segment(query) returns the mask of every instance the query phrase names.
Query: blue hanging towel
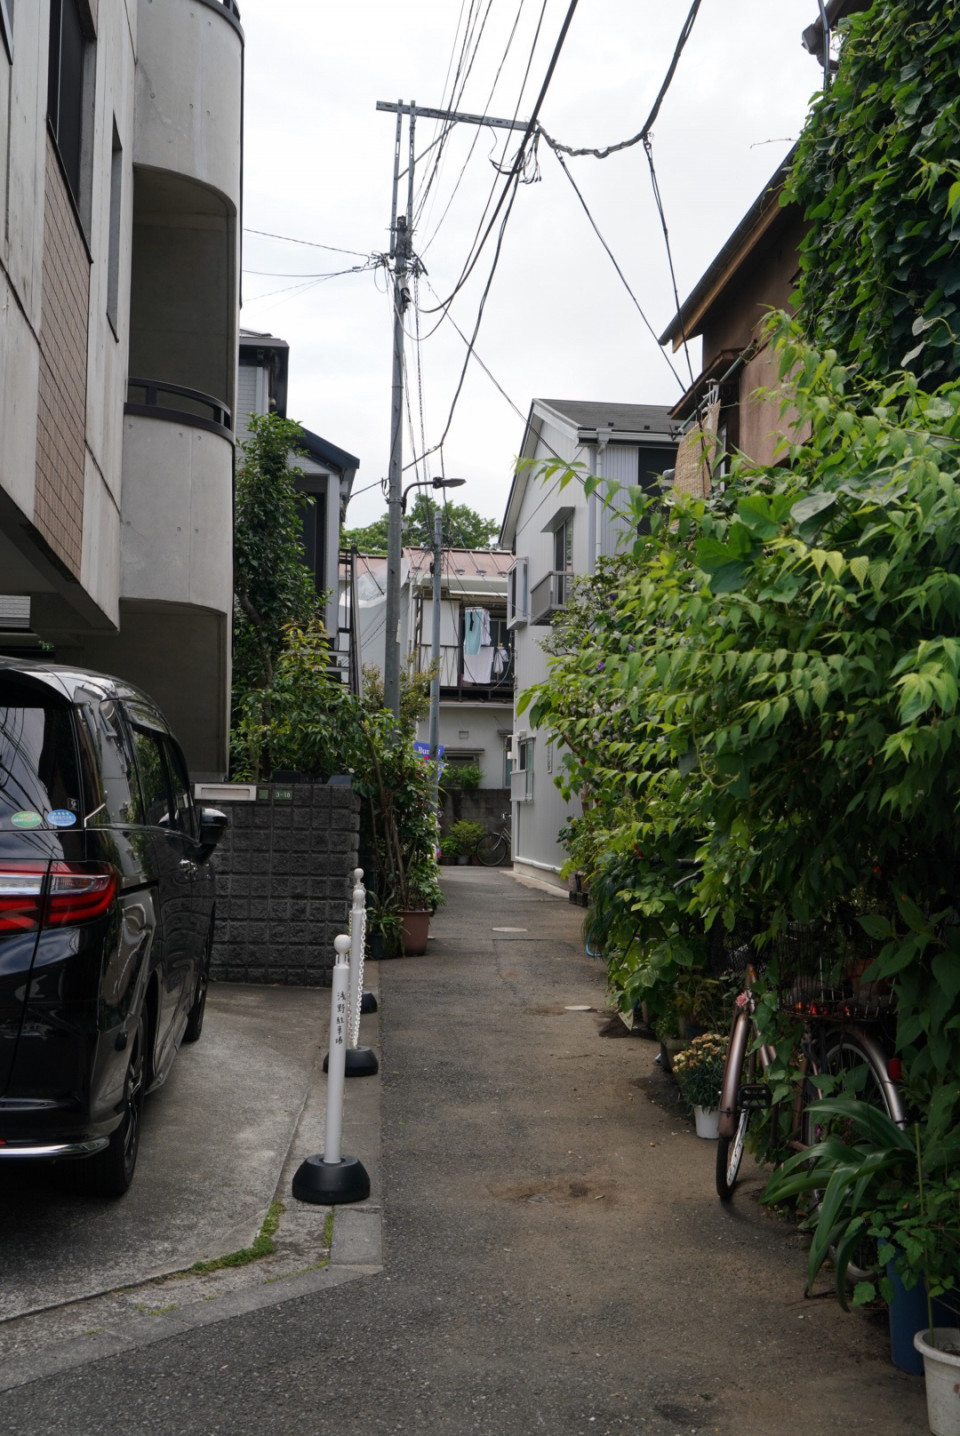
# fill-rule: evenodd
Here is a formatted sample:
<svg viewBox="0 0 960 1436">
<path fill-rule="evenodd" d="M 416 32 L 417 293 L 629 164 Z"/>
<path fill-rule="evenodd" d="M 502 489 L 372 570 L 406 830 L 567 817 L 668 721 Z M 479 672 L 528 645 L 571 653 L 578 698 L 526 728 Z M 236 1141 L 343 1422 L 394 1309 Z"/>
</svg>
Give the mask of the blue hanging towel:
<svg viewBox="0 0 960 1436">
<path fill-rule="evenodd" d="M 469 608 L 464 610 L 464 639 L 463 650 L 465 655 L 475 655 L 479 653 L 482 641 L 485 610 L 478 608 Z"/>
</svg>

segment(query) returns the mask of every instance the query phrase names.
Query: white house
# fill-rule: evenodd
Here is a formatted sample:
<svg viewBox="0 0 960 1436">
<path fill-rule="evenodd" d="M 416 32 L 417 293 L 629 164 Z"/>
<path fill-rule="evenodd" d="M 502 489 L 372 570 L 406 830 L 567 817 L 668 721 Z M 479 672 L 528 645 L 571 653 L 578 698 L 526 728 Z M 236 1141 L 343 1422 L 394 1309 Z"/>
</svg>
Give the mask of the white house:
<svg viewBox="0 0 960 1436">
<path fill-rule="evenodd" d="M 513 555 L 509 579 L 507 626 L 513 636 L 517 694 L 548 676 L 548 659 L 540 645 L 552 620 L 568 596 L 572 576 L 593 574 L 600 557 L 614 554 L 623 520 L 597 496 L 584 493 L 583 475 L 588 473 L 616 481 L 623 487 L 655 487 L 661 474 L 674 465 L 679 427 L 670 420 L 665 406 L 537 399 L 531 405 L 499 540 Z M 561 756 L 549 734 L 537 732 L 526 713 L 513 719 L 511 784 L 514 870 L 553 885 L 562 885 L 560 873 L 565 857 L 558 832 L 579 806 L 566 804 L 554 782 Z M 561 487 L 561 472 L 546 480 L 539 478 L 540 467 L 556 459 L 581 466 L 581 478 Z"/>
<path fill-rule="evenodd" d="M 235 0 L 7 0 L 0 4 L 0 630 L 0 647 L 51 650 L 57 660 L 93 665 L 143 684 L 166 709 L 198 777 L 221 777 L 227 760 L 232 592 L 232 492 L 237 362 L 244 38 Z"/>
</svg>

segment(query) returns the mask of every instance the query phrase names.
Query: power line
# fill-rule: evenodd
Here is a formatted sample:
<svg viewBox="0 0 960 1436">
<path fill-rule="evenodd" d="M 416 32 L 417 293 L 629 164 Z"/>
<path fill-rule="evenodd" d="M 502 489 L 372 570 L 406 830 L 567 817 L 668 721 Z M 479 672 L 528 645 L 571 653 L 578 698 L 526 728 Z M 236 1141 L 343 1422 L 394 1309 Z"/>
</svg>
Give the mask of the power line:
<svg viewBox="0 0 960 1436">
<path fill-rule="evenodd" d="M 548 145 L 558 153 L 562 152 L 572 157 L 588 156 L 603 159 L 612 154 L 646 141 L 674 77 L 681 55 L 693 28 L 702 0 L 693 0 L 664 79 L 644 126 L 637 134 L 628 139 L 602 149 L 584 148 L 573 148 L 560 144 L 541 129 L 541 133 Z"/>
<path fill-rule="evenodd" d="M 313 241 L 301 239 L 260 230 L 244 227 L 244 233 L 267 237 L 290 243 L 327 250 L 331 252 L 346 254 L 362 258 L 371 258 L 370 253 L 340 248 Z"/>
<path fill-rule="evenodd" d="M 293 285 L 285 286 L 244 300 L 244 306 L 283 294 L 290 296 L 298 292 L 304 293 L 322 283 L 331 279 L 348 275 L 368 272 L 372 269 L 379 267 L 379 258 L 375 264 L 369 263 L 338 271 L 320 274 L 308 277 Z M 258 273 L 255 271 L 244 271 L 244 273 Z"/>
<path fill-rule="evenodd" d="M 476 264 L 493 228 L 499 214 L 509 195 L 508 216 L 516 193 L 516 185 L 523 166 L 526 147 L 538 126 L 538 117 L 562 50 L 571 23 L 579 0 L 570 0 L 568 8 L 531 116 L 528 122 L 516 156 L 499 199 L 476 251 L 462 272 L 450 295 L 444 303 L 448 304 L 462 288 Z M 503 231 L 502 226 L 498 242 L 498 254 Z"/>
<path fill-rule="evenodd" d="M 606 240 L 600 230 L 581 192 L 567 166 L 561 153 L 556 150 L 557 160 L 570 183 L 596 235 L 607 254 L 649 333 L 657 342 L 657 347 L 681 388 L 685 387 L 672 362 L 659 343 L 658 335 L 647 317 Z"/>
<path fill-rule="evenodd" d="M 469 151 L 442 213 L 429 240 L 424 244 L 420 251 L 421 255 L 425 254 L 436 238 L 459 190 L 461 184 L 480 138 L 481 127 L 477 127 L 474 132 Z M 526 0 L 520 0 L 509 36 L 498 66 L 484 106 L 484 112 L 490 108 L 500 80 L 504 66 L 511 50 Z M 488 198 L 480 222 L 481 226 L 496 187 L 496 180 Z M 519 111 L 520 99 L 514 111 L 514 120 Z M 543 14 L 536 30 L 538 36 Z M 479 233 L 479 226 L 473 242 L 474 244 Z M 419 214 L 423 212 L 422 204 Z M 439 155 L 436 163 L 439 165 Z"/>
<path fill-rule="evenodd" d="M 654 163 L 651 137 L 647 136 L 644 140 L 644 148 L 648 162 L 655 203 L 660 220 L 666 251 L 675 305 L 680 324 L 681 338 L 689 375 L 690 387 L 695 383 L 688 340 L 683 319 L 673 256 L 666 219 Z"/>
</svg>

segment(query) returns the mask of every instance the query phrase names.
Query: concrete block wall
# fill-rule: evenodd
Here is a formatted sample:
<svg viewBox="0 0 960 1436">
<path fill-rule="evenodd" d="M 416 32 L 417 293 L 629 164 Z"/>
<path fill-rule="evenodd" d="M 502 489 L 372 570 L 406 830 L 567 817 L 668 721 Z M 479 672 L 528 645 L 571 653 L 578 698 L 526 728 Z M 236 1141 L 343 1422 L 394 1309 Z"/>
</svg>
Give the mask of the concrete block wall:
<svg viewBox="0 0 960 1436">
<path fill-rule="evenodd" d="M 347 931 L 353 872 L 358 865 L 359 799 L 350 787 L 307 783 L 258 785 L 256 802 L 216 802 L 231 820 L 217 853 L 217 920 L 211 974 L 218 981 L 307 986 L 329 986 L 336 934 Z"/>
<path fill-rule="evenodd" d="M 510 813 L 511 798 L 510 789 L 452 789 L 444 794 L 441 809 L 440 821 L 441 833 L 446 836 L 455 821 L 464 820 L 478 822 L 491 831 L 499 831 L 503 813 Z"/>
</svg>

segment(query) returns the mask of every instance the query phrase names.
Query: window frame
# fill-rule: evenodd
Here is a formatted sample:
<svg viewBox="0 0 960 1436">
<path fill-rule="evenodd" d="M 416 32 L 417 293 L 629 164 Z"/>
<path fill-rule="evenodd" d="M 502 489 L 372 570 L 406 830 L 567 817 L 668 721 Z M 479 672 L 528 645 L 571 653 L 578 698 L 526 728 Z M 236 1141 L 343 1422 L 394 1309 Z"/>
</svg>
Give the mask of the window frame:
<svg viewBox="0 0 960 1436">
<path fill-rule="evenodd" d="M 93 130 L 92 102 L 95 77 L 95 48 L 96 32 L 86 0 L 51 0 L 49 23 L 46 116 L 47 127 L 69 195 L 82 228 L 87 224 L 92 174 L 92 156 L 90 146 Z M 64 14 L 67 9 L 76 22 L 74 36 L 79 46 L 67 57 L 74 62 L 68 69 L 75 93 L 69 116 L 76 121 L 75 152 L 68 154 L 64 143 L 70 132 L 64 128 Z M 55 37 L 57 41 L 56 57 L 54 53 Z"/>
<path fill-rule="evenodd" d="M 525 556 L 515 559 L 508 572 L 506 626 L 509 630 L 527 623 L 529 615 L 529 598 L 528 561 Z M 518 587 L 521 594 L 522 604 L 518 607 L 517 600 Z"/>
<path fill-rule="evenodd" d="M 13 64 L 13 34 L 14 0 L 0 0 L 0 32 L 9 62 Z"/>
</svg>

